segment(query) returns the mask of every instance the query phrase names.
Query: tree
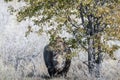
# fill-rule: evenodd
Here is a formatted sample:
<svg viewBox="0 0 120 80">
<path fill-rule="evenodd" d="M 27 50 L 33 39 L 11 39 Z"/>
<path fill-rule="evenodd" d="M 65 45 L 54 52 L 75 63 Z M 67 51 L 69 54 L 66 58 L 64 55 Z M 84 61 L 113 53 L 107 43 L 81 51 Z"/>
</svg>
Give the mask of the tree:
<svg viewBox="0 0 120 80">
<path fill-rule="evenodd" d="M 23 1 L 30 5 L 27 5 L 18 11 L 17 9 L 17 19 L 19 22 L 28 18 L 32 20 L 35 24 L 36 25 L 40 26 L 38 33 L 45 32 L 51 35 L 50 41 L 53 42 L 56 36 L 55 34 L 61 34 L 62 30 L 64 30 L 69 33 L 73 35 L 73 39 L 72 37 L 68 42 L 71 46 L 71 48 L 77 49 L 82 48 L 88 53 L 88 66 L 90 74 L 94 77 L 100 77 L 100 65 L 103 58 L 102 57 L 102 53 L 108 53 L 114 60 L 113 52 L 119 48 L 119 46 L 117 45 L 109 45 L 108 42 L 111 41 L 120 40 L 120 0 L 75 0 L 17 0 L 19 1 Z M 56 27 L 54 29 L 53 26 L 50 30 L 44 31 L 44 26 L 46 23 L 50 25 L 49 26 L 53 25 Z M 29 34 L 31 32 L 31 28 L 29 25 L 28 29 L 29 28 L 27 32 L 25 33 Z M 54 25 L 55 21 L 57 24 L 58 25 Z M 10 0 L 4 0 L 7 1 L 12 1 Z"/>
</svg>

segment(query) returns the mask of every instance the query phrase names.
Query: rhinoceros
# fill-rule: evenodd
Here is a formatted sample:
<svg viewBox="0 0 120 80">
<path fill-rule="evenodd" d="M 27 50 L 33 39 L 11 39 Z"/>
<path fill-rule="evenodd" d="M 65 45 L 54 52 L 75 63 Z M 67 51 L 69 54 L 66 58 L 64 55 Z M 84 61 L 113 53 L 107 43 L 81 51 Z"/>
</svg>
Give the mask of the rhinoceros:
<svg viewBox="0 0 120 80">
<path fill-rule="evenodd" d="M 68 71 L 71 63 L 71 58 L 67 58 L 69 57 L 65 55 L 70 55 L 71 53 L 71 52 L 70 48 L 66 45 L 65 41 L 60 38 L 57 38 L 56 40 L 56 44 L 52 45 L 55 46 L 52 48 L 58 48 L 56 49 L 51 49 L 51 45 L 49 44 L 45 46 L 44 50 L 43 54 L 44 52 L 44 58 L 45 64 L 48 70 L 48 72 L 50 76 L 50 77 L 65 76 L 66 77 Z"/>
</svg>

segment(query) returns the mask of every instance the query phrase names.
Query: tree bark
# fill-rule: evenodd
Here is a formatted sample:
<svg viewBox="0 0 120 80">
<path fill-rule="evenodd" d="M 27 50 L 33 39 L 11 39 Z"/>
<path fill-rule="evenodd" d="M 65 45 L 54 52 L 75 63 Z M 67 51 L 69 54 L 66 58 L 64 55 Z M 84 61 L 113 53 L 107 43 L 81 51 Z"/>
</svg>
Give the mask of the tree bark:
<svg viewBox="0 0 120 80">
<path fill-rule="evenodd" d="M 96 64 L 96 73 L 95 71 L 96 74 L 95 75 L 98 79 L 100 76 L 100 71 L 102 58 L 101 49 L 100 42 L 99 40 L 98 51 L 97 58 L 95 62 Z M 100 40 L 100 37 L 99 38 Z"/>
<path fill-rule="evenodd" d="M 94 39 L 90 38 L 88 40 L 88 66 L 89 72 L 93 78 L 94 77 L 99 78 L 100 77 L 100 73 L 101 63 L 102 59 L 101 48 L 102 47 L 98 46 L 98 53 L 95 52 L 94 43 Z"/>
<path fill-rule="evenodd" d="M 88 41 L 88 64 L 89 72 L 91 75 L 92 77 L 94 73 L 94 62 L 93 49 L 93 39 L 89 38 Z"/>
<path fill-rule="evenodd" d="M 101 54 L 101 50 L 100 41 L 101 39 L 99 35 L 98 35 L 96 35 L 96 33 L 98 34 L 98 30 L 99 31 L 98 29 L 99 29 L 101 28 L 98 28 L 97 31 L 95 29 L 94 23 L 94 19 L 92 15 L 89 15 L 88 18 L 89 23 L 88 21 L 88 28 L 87 26 L 88 30 L 89 31 L 87 31 L 89 36 L 88 39 L 88 64 L 89 72 L 93 78 L 94 77 L 99 78 L 100 76 L 100 67 L 102 58 Z M 98 44 L 98 46 L 95 46 L 95 44 Z M 96 36 L 95 38 L 95 34 Z"/>
<path fill-rule="evenodd" d="M 83 6 L 82 2 L 80 5 L 80 13 L 82 24 L 86 32 L 87 37 L 88 35 L 87 39 L 88 43 L 87 41 L 88 46 L 87 50 L 88 54 L 88 65 L 89 73 L 90 73 L 92 77 L 96 77 L 99 78 L 100 76 L 100 69 L 102 57 L 101 54 L 101 49 L 100 44 L 101 36 L 100 38 L 99 33 L 102 29 L 101 30 L 100 25 L 99 18 L 100 20 L 99 16 L 98 18 L 94 16 L 96 15 L 92 14 L 87 14 L 90 13 L 86 11 L 89 11 L 89 7 L 87 6 Z M 97 44 L 99 44 L 98 46 L 94 46 Z M 85 20 L 85 18 L 87 18 L 87 21 L 86 21 Z M 87 22 L 87 25 L 86 23 L 84 22 Z M 86 17 L 85 16 L 83 15 L 86 15 Z"/>
</svg>

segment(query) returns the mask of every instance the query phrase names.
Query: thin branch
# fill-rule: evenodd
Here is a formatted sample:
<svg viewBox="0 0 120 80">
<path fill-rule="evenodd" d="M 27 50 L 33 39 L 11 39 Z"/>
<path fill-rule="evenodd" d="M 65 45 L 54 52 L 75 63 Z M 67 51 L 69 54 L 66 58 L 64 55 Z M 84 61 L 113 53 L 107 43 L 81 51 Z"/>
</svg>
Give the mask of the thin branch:
<svg viewBox="0 0 120 80">
<path fill-rule="evenodd" d="M 83 27 L 85 28 L 85 24 L 84 26 L 85 23 L 83 14 L 84 14 L 83 10 L 84 12 L 82 3 L 80 4 L 80 8 L 79 11 L 80 9 L 80 14 Z"/>
<path fill-rule="evenodd" d="M 80 28 L 78 27 L 82 25 L 83 24 L 77 25 L 75 25 L 72 21 L 70 17 L 68 15 L 68 20 L 73 27 L 78 28 Z"/>
<path fill-rule="evenodd" d="M 73 34 L 78 42 L 79 45 L 80 43 L 81 47 L 82 47 L 87 51 L 88 50 L 84 45 L 83 43 L 82 45 L 82 43 L 78 38 L 76 35 L 76 31 L 73 31 Z"/>
</svg>

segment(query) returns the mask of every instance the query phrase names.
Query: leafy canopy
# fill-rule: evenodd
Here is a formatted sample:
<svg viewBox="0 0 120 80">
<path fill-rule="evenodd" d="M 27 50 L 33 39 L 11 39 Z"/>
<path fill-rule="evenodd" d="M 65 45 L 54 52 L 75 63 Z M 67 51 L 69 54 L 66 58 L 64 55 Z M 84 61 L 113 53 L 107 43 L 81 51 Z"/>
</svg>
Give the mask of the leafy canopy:
<svg viewBox="0 0 120 80">
<path fill-rule="evenodd" d="M 39 33 L 45 32 L 50 34 L 51 36 L 51 41 L 55 39 L 57 33 L 59 35 L 64 30 L 69 33 L 73 35 L 74 37 L 68 41 L 72 48 L 78 48 L 80 44 L 84 49 L 88 49 L 87 45 L 88 47 L 87 41 L 88 37 L 93 38 L 94 38 L 96 42 L 94 46 L 96 47 L 96 46 L 100 45 L 102 48 L 103 52 L 106 52 L 110 54 L 111 55 L 113 55 L 113 53 L 118 47 L 117 45 L 113 45 L 112 47 L 106 43 L 109 41 L 114 40 L 120 40 L 120 0 L 18 0 L 18 2 L 21 1 L 27 2 L 25 3 L 29 5 L 27 5 L 20 9 L 21 10 L 16 10 L 17 12 L 17 19 L 19 22 L 24 20 L 27 19 L 31 19 L 34 23 L 34 24 L 39 26 L 41 28 L 38 30 L 38 34 Z M 92 29 L 91 28 L 87 26 L 90 26 L 90 22 L 94 25 L 95 29 L 94 27 L 95 31 L 96 31 L 94 35 L 90 36 L 87 33 L 88 29 Z M 44 30 L 44 25 L 47 25 L 45 24 L 49 24 L 49 26 L 55 26 L 48 30 Z M 27 32 L 27 34 L 29 34 L 31 30 L 31 27 L 27 27 L 29 28 Z M 11 0 L 4 0 L 7 1 L 13 1 Z M 56 23 L 58 24 L 55 24 Z"/>
</svg>

